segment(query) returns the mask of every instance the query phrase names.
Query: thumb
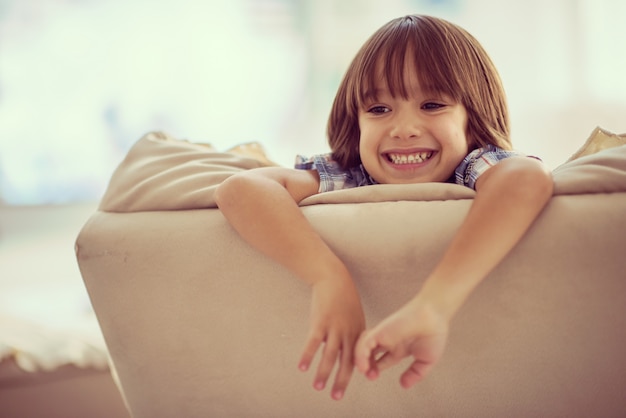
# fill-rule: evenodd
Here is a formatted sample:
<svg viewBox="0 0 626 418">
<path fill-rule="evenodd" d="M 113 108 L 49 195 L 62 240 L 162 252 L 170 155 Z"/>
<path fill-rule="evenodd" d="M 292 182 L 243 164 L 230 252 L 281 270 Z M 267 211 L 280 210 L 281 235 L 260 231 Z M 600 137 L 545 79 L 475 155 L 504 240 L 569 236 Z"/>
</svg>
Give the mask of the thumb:
<svg viewBox="0 0 626 418">
<path fill-rule="evenodd" d="M 374 357 L 379 346 L 377 341 L 372 333 L 368 331 L 364 331 L 360 336 L 355 346 L 354 355 L 355 366 L 359 372 L 366 373 L 374 367 Z"/>
</svg>

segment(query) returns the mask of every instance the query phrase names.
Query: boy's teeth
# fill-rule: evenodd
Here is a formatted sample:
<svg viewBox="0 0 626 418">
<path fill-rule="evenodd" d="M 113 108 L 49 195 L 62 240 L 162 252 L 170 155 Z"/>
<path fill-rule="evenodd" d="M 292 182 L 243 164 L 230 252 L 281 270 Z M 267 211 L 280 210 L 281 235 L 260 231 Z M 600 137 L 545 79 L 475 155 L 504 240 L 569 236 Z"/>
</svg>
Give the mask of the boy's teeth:
<svg viewBox="0 0 626 418">
<path fill-rule="evenodd" d="M 432 156 L 432 152 L 419 152 L 421 153 L 407 154 L 396 154 L 392 153 L 388 154 L 389 160 L 395 164 L 404 164 L 421 163 L 427 160 Z"/>
</svg>

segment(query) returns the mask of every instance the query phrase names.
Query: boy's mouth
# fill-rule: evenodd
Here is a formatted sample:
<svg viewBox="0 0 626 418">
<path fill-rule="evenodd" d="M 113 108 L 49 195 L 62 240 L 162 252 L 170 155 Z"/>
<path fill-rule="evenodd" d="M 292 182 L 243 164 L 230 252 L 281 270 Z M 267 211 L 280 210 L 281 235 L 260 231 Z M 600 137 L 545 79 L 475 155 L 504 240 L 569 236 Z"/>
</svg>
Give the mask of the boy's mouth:
<svg viewBox="0 0 626 418">
<path fill-rule="evenodd" d="M 434 153 L 433 151 L 426 151 L 424 152 L 418 152 L 405 154 L 397 153 L 387 153 L 386 156 L 389 161 L 394 164 L 400 165 L 405 164 L 413 164 L 422 163 L 432 157 Z"/>
</svg>

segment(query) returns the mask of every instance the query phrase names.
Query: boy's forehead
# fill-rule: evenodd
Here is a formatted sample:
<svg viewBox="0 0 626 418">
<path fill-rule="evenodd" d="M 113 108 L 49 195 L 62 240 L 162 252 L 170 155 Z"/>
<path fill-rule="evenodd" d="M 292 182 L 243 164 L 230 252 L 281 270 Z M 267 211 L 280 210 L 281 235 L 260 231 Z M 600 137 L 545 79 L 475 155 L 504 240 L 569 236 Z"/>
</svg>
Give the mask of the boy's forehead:
<svg viewBox="0 0 626 418">
<path fill-rule="evenodd" d="M 363 91 L 362 98 L 366 100 L 374 99 L 387 96 L 396 97 L 394 96 L 413 97 L 420 96 L 426 94 L 432 94 L 437 93 L 436 89 L 430 88 L 423 88 L 417 73 L 417 69 L 407 67 L 400 73 L 394 73 L 381 68 L 374 77 L 370 78 L 369 82 L 362 86 Z"/>
</svg>

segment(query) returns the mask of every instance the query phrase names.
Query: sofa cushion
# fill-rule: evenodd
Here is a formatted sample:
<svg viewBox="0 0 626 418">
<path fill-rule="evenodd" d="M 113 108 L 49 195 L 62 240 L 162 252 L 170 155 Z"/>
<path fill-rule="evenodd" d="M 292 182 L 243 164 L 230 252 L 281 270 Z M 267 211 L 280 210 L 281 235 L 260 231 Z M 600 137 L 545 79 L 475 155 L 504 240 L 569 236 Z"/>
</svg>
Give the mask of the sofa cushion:
<svg viewBox="0 0 626 418">
<path fill-rule="evenodd" d="M 177 139 L 160 132 L 151 132 L 138 140 L 114 172 L 107 189 L 101 200 L 99 209 L 108 212 L 131 212 L 165 210 L 183 210 L 215 208 L 214 191 L 221 182 L 234 173 L 254 168 L 275 165 L 265 154 L 262 146 L 257 143 L 244 144 L 221 153 L 208 144 L 199 144 Z M 568 161 L 554 170 L 555 195 L 626 192 L 626 145 L 619 145 L 625 137 L 608 133 L 597 128 L 581 149 Z M 315 195 L 303 200 L 302 206 L 325 203 L 350 203 L 384 201 L 413 200 L 435 201 L 473 198 L 475 191 L 455 184 L 427 183 L 408 185 L 378 185 L 337 191 Z"/>
<path fill-rule="evenodd" d="M 605 130 L 599 127 L 596 127 L 587 140 L 568 160 L 568 162 L 584 156 L 590 155 L 603 150 L 606 149 L 623 145 L 626 145 L 626 134 L 618 135 Z"/>
<path fill-rule="evenodd" d="M 162 210 L 178 210 L 214 207 L 213 192 L 216 186 L 229 176 L 240 171 L 274 164 L 266 158 L 261 146 L 255 143 L 242 145 L 225 152 L 219 152 L 209 144 L 201 144 L 175 139 L 163 132 L 150 132 L 137 141 L 114 172 L 100 203 L 100 210 L 112 212 L 132 212 Z"/>
</svg>

